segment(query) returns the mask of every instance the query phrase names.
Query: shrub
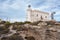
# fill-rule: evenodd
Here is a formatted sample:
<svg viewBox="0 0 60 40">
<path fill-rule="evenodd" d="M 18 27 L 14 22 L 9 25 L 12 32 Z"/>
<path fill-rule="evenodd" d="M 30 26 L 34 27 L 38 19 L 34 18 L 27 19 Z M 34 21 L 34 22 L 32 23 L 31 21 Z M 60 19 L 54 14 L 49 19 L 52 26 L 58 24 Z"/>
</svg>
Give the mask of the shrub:
<svg viewBox="0 0 60 40">
<path fill-rule="evenodd" d="M 5 24 L 6 27 L 8 28 L 11 24 L 11 23 L 7 21 Z"/>
<path fill-rule="evenodd" d="M 9 40 L 9 38 L 8 37 L 5 37 L 1 38 L 1 40 Z"/>
<path fill-rule="evenodd" d="M 26 31 L 29 30 L 25 27 L 19 27 L 18 26 L 17 31 Z"/>
<path fill-rule="evenodd" d="M 10 38 L 10 40 L 23 40 L 22 36 L 14 35 L 13 34 Z"/>
<path fill-rule="evenodd" d="M 12 29 L 15 30 L 18 28 L 14 26 L 13 27 Z"/>
<path fill-rule="evenodd" d="M 1 34 L 5 34 L 9 32 L 9 29 L 5 27 L 0 27 L 0 32 Z"/>
<path fill-rule="evenodd" d="M 30 24 L 32 23 L 28 21 L 25 21 L 24 24 L 27 24 L 25 23 Z"/>
<path fill-rule="evenodd" d="M 23 36 L 13 35 L 9 37 L 4 37 L 0 39 L 2 40 L 25 40 L 21 37 Z"/>
<path fill-rule="evenodd" d="M 16 22 L 13 24 L 19 25 L 23 25 L 25 23 L 21 22 Z"/>
</svg>

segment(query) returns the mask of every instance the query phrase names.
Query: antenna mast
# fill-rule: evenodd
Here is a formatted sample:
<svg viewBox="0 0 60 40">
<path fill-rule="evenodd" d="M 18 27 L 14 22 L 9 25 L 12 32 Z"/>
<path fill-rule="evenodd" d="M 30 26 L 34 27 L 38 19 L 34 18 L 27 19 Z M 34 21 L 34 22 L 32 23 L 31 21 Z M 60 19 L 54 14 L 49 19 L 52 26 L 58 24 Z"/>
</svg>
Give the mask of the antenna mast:
<svg viewBox="0 0 60 40">
<path fill-rule="evenodd" d="M 51 15 L 51 19 L 54 20 L 54 14 L 57 12 L 52 12 Z"/>
</svg>

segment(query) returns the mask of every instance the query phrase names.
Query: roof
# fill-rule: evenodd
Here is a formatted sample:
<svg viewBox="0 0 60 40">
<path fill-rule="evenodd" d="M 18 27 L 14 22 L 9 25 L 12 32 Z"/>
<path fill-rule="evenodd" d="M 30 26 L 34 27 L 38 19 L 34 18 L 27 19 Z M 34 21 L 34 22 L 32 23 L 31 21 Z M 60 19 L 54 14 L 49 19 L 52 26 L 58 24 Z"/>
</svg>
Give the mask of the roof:
<svg viewBox="0 0 60 40">
<path fill-rule="evenodd" d="M 42 13 L 50 15 L 49 14 L 48 12 L 45 12 L 37 10 L 31 10 L 33 11 Z"/>
</svg>

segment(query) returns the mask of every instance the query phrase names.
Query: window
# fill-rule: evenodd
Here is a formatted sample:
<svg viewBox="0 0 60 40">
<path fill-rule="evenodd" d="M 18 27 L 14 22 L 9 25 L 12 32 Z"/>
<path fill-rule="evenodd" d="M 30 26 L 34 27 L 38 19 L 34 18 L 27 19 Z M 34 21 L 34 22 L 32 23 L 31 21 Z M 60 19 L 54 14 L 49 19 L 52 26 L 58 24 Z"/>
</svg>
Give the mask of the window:
<svg viewBox="0 0 60 40">
<path fill-rule="evenodd" d="M 47 16 L 44 17 L 47 18 Z"/>
<path fill-rule="evenodd" d="M 37 15 L 38 17 L 38 14 Z"/>
<path fill-rule="evenodd" d="M 43 19 L 42 15 L 41 18 L 42 19 Z"/>
</svg>

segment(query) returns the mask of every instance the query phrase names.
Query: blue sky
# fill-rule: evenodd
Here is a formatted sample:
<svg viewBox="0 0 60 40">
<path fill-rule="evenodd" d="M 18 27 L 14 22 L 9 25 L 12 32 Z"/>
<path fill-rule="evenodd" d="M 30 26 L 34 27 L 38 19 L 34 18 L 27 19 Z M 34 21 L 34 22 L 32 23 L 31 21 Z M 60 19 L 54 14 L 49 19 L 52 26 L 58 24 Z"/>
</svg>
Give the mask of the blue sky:
<svg viewBox="0 0 60 40">
<path fill-rule="evenodd" d="M 25 21 L 26 19 L 26 13 L 27 5 L 31 4 L 32 8 L 34 8 L 38 10 L 44 11 L 49 13 L 53 12 L 57 12 L 56 13 L 54 16 L 55 20 L 60 21 L 60 0 L 0 0 L 0 18 L 4 20 L 7 20 L 8 17 L 8 21 L 10 18 L 10 21 L 14 22 L 12 21 Z"/>
</svg>

